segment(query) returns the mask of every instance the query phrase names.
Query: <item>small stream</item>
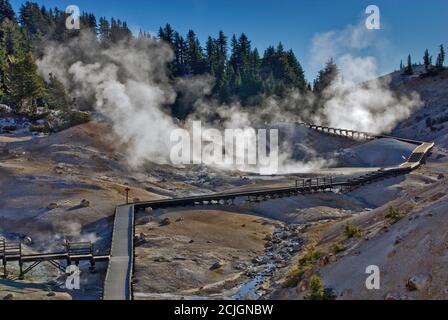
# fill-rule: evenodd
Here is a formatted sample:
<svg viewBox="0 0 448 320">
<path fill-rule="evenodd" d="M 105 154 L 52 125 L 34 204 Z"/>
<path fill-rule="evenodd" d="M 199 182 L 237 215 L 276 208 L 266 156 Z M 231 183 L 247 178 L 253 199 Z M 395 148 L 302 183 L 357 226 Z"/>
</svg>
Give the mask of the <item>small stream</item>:
<svg viewBox="0 0 448 320">
<path fill-rule="evenodd" d="M 271 276 L 276 267 L 274 263 L 269 263 L 266 268 L 256 274 L 256 276 L 248 282 L 239 287 L 237 292 L 229 298 L 232 300 L 258 300 L 262 296 L 263 292 L 260 292 L 260 285 L 266 282 Z"/>
</svg>

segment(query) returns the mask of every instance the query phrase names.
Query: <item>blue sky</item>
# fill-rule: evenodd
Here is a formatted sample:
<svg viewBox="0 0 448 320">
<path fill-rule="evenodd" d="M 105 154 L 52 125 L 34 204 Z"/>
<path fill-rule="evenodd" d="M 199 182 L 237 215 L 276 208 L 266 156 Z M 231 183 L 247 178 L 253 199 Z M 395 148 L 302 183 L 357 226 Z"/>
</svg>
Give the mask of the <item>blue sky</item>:
<svg viewBox="0 0 448 320">
<path fill-rule="evenodd" d="M 215 36 L 221 29 L 228 35 L 246 33 L 254 46 L 263 51 L 268 45 L 282 42 L 286 48 L 292 48 L 305 69 L 308 80 L 313 80 L 319 67 L 313 59 L 312 49 L 313 39 L 318 34 L 334 31 L 336 37 L 350 25 L 358 25 L 362 27 L 367 16 L 364 12 L 367 6 L 373 4 L 381 9 L 381 30 L 370 30 L 368 36 L 374 43 L 352 50 L 353 48 L 338 48 L 339 54 L 343 54 L 345 50 L 355 55 L 372 56 L 377 59 L 378 73 L 386 73 L 397 68 L 401 58 L 405 59 L 409 52 L 416 60 L 420 60 L 426 47 L 435 57 L 440 44 L 448 45 L 448 0 L 428 0 L 424 1 L 410 0 L 237 0 L 115 0 L 103 1 L 81 0 L 37 0 L 38 3 L 50 7 L 64 8 L 69 5 L 77 5 L 81 11 L 93 12 L 97 16 L 115 17 L 127 21 L 130 27 L 135 30 L 141 28 L 147 31 L 156 32 L 159 26 L 168 22 L 177 30 L 184 34 L 191 28 L 196 32 L 203 44 L 209 35 Z M 20 0 L 10 0 L 16 12 L 24 1 Z M 340 46 L 345 40 L 340 37 L 336 45 Z"/>
</svg>

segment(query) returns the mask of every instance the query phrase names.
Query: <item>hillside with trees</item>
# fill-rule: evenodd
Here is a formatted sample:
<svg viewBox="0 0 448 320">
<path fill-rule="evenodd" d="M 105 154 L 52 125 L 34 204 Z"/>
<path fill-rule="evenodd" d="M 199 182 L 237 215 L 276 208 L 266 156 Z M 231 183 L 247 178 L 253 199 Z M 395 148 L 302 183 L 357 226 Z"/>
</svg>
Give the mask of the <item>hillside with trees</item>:
<svg viewBox="0 0 448 320">
<path fill-rule="evenodd" d="M 104 17 L 97 18 L 92 13 L 82 13 L 80 20 L 81 30 L 67 30 L 64 23 L 69 15 L 57 8 L 49 9 L 32 2 L 25 2 L 16 14 L 7 0 L 0 0 L 0 54 L 1 58 L 0 73 L 0 102 L 10 106 L 15 113 L 20 114 L 34 115 L 38 108 L 67 111 L 76 108 L 76 97 L 69 96 L 61 81 L 51 74 L 47 82 L 39 75 L 35 61 L 42 56 L 45 43 L 52 41 L 63 44 L 80 35 L 82 31 L 87 29 L 96 34 L 99 42 L 106 47 L 133 36 L 126 22 L 113 18 L 109 20 Z M 234 35 L 230 38 L 220 31 L 215 39 L 210 36 L 203 46 L 192 29 L 184 37 L 168 24 L 159 30 L 158 39 L 168 43 L 175 54 L 175 58 L 168 67 L 169 75 L 172 79 L 209 74 L 215 79 L 211 96 L 221 103 L 240 101 L 243 105 L 258 104 L 264 97 L 285 95 L 290 89 L 297 89 L 301 91 L 309 90 L 301 65 L 292 50 L 286 50 L 281 43 L 268 47 L 262 55 L 252 45 L 248 37 L 243 33 L 238 36 Z M 174 117 L 183 118 L 189 114 L 188 106 L 181 106 L 172 107 Z M 137 37 L 152 37 L 148 33 L 141 31 Z"/>
<path fill-rule="evenodd" d="M 43 56 L 44 49 L 49 42 L 64 44 L 77 37 L 86 30 L 94 33 L 99 44 L 105 48 L 134 37 L 153 38 L 167 43 L 174 51 L 174 58 L 167 67 L 169 78 L 174 82 L 178 79 L 204 75 L 209 75 L 214 79 L 210 97 L 220 104 L 238 102 L 244 107 L 261 105 L 268 97 L 285 97 L 292 91 L 303 93 L 313 93 L 315 98 L 311 106 L 312 113 L 316 113 L 325 103 L 324 91 L 340 73 L 334 61 L 330 60 L 318 74 L 312 85 L 305 79 L 304 72 L 300 62 L 292 50 L 285 49 L 281 42 L 274 46 L 269 46 L 262 54 L 255 48 L 246 34 L 228 36 L 220 30 L 215 37 L 209 36 L 203 44 L 192 29 L 186 35 L 182 35 L 168 24 L 160 28 L 157 36 L 142 31 L 137 35 L 133 35 L 126 22 L 116 18 L 96 17 L 93 13 L 82 12 L 80 19 L 80 30 L 68 30 L 65 25 L 68 14 L 57 8 L 49 9 L 36 3 L 27 1 L 20 8 L 19 12 L 15 13 L 8 0 L 0 0 L 0 104 L 8 105 L 16 115 L 27 115 L 30 119 L 52 117 L 54 125 L 47 125 L 46 131 L 60 130 L 72 125 L 89 120 L 88 114 L 79 112 L 80 107 L 83 111 L 91 110 L 93 103 L 77 103 L 85 97 L 76 97 L 73 92 L 69 92 L 55 75 L 46 75 L 45 80 L 39 73 L 35 62 Z M 182 100 L 182 93 L 178 92 L 177 101 L 169 108 L 174 118 L 185 119 L 192 110 L 192 106 Z M 434 66 L 427 50 L 423 59 L 427 73 L 443 70 L 445 54 L 442 44 Z M 413 63 L 409 54 L 406 67 L 401 63 L 400 69 L 404 75 L 413 75 Z"/>
</svg>

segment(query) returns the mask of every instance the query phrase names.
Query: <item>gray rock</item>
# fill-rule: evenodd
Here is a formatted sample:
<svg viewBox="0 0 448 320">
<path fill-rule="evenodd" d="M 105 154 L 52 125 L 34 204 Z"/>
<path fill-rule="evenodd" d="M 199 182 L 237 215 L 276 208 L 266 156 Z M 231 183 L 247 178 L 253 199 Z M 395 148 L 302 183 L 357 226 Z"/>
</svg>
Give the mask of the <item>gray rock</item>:
<svg viewBox="0 0 448 320">
<path fill-rule="evenodd" d="M 389 292 L 384 296 L 384 300 L 401 300 L 401 296 L 399 292 Z"/>
<path fill-rule="evenodd" d="M 421 291 L 428 287 L 428 286 L 432 280 L 432 277 L 428 274 L 421 273 L 412 277 L 407 281 L 406 286 L 410 291 Z"/>
<path fill-rule="evenodd" d="M 11 293 L 9 294 L 7 294 L 7 295 L 3 297 L 3 300 L 13 300 L 14 299 L 14 295 Z"/>
<path fill-rule="evenodd" d="M 139 219 L 137 223 L 139 225 L 145 225 L 149 223 L 150 223 L 150 218 L 148 217 L 144 217 L 140 219 Z"/>
<path fill-rule="evenodd" d="M 166 218 L 162 220 L 159 225 L 162 226 L 167 226 L 171 224 L 171 220 L 168 218 Z"/>
<path fill-rule="evenodd" d="M 90 202 L 88 201 L 89 200 L 83 199 L 80 204 L 81 207 L 85 208 L 90 207 Z"/>
<path fill-rule="evenodd" d="M 25 236 L 23 240 L 24 244 L 28 245 L 32 245 L 33 243 L 33 241 L 31 237 L 29 236 Z"/>
<path fill-rule="evenodd" d="M 171 262 L 171 260 L 165 257 L 158 257 L 154 259 L 154 262 L 163 263 L 167 263 Z"/>
<path fill-rule="evenodd" d="M 58 204 L 56 203 L 50 203 L 47 207 L 48 210 L 53 210 L 57 208 L 58 208 Z"/>
<path fill-rule="evenodd" d="M 221 263 L 217 261 L 217 262 L 214 263 L 210 268 L 211 271 L 217 270 L 221 268 L 222 266 L 222 264 Z"/>
</svg>

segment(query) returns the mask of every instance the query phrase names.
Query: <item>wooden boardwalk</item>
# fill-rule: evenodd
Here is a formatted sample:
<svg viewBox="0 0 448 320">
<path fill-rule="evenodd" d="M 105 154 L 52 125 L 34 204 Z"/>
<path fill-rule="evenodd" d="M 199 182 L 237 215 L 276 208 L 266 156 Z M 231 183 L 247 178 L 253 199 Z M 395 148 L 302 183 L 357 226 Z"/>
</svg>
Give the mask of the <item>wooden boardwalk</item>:
<svg viewBox="0 0 448 320">
<path fill-rule="evenodd" d="M 434 144 L 388 136 L 379 136 L 363 132 L 299 123 L 299 125 L 327 134 L 335 135 L 358 140 L 370 140 L 384 138 L 390 138 L 417 145 L 417 147 L 406 162 L 396 167 L 385 168 L 356 178 L 340 181 L 328 177 L 324 178 L 304 179 L 296 181 L 294 185 L 288 187 L 215 194 L 181 198 L 167 199 L 136 203 L 118 207 L 116 210 L 110 259 L 104 286 L 103 299 L 108 300 L 132 300 L 132 282 L 134 250 L 133 244 L 134 232 L 134 212 L 147 208 L 157 209 L 183 206 L 232 203 L 237 198 L 246 197 L 250 200 L 266 200 L 277 197 L 292 196 L 330 190 L 350 190 L 369 183 L 410 172 L 424 163 Z"/>
<path fill-rule="evenodd" d="M 132 298 L 131 289 L 133 262 L 134 206 L 132 205 L 128 205 L 124 206 L 121 206 L 116 209 L 113 232 L 109 263 L 104 285 L 103 300 L 129 300 Z"/>
</svg>

